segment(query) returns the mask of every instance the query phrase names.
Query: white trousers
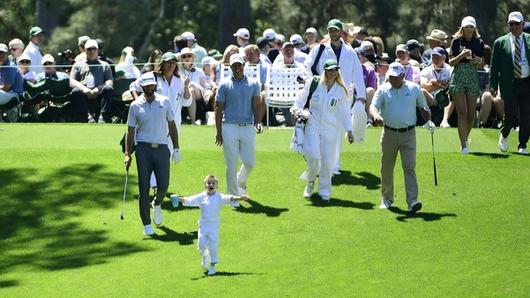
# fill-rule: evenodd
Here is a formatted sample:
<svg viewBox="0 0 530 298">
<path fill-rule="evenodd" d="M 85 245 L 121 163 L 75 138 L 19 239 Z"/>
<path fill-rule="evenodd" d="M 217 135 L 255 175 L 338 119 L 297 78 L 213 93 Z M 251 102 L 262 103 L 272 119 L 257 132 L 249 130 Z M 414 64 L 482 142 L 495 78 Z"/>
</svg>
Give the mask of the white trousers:
<svg viewBox="0 0 530 298">
<path fill-rule="evenodd" d="M 198 234 L 198 247 L 201 257 L 204 256 L 205 252 L 208 251 L 210 255 L 211 259 L 211 263 L 215 264 L 218 263 L 218 248 L 219 228 L 219 224 L 207 224 L 209 225 L 200 224 Z"/>
<path fill-rule="evenodd" d="M 336 152 L 336 142 L 337 134 L 332 130 L 320 131 L 312 129 L 307 129 L 305 135 L 304 142 L 305 156 L 307 163 L 307 168 L 305 178 L 309 181 L 314 181 L 319 175 L 318 190 L 319 195 L 327 196 L 331 196 L 331 187 L 332 169 L 334 164 Z"/>
<path fill-rule="evenodd" d="M 227 193 L 231 195 L 239 195 L 238 184 L 245 187 L 249 175 L 255 165 L 255 137 L 256 133 L 254 129 L 253 125 L 240 126 L 236 124 L 230 124 L 224 123 L 222 127 L 223 146 L 223 150 L 226 166 Z M 241 158 L 242 164 L 241 169 L 237 172 L 238 159 Z"/>
</svg>

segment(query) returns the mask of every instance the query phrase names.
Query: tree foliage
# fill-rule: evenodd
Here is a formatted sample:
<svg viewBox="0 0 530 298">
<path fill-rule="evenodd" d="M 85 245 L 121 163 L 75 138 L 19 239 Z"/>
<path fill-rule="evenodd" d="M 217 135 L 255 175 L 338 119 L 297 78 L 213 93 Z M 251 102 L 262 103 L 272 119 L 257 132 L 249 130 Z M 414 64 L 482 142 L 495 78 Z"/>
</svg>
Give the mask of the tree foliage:
<svg viewBox="0 0 530 298">
<path fill-rule="evenodd" d="M 441 0 L 434 2 L 426 0 L 338 0 L 332 1 L 310 0 L 143 0 L 95 0 L 91 1 L 75 0 L 4 0 L 0 12 L 0 40 L 6 43 L 15 36 L 26 42 L 29 28 L 37 23 L 45 28 L 47 40 L 43 46 L 43 51 L 54 53 L 67 48 L 77 49 L 77 37 L 84 35 L 104 40 L 106 53 L 114 58 L 120 55 L 122 48 L 129 45 L 136 49 L 136 53 L 143 61 L 155 47 L 165 50 L 172 49 L 172 37 L 185 31 L 193 31 L 200 44 L 208 48 L 221 48 L 236 41 L 232 35 L 240 26 L 250 29 L 253 41 L 265 28 L 272 28 L 288 37 L 294 33 L 303 33 L 306 28 L 312 26 L 324 34 L 328 20 L 335 18 L 366 27 L 370 34 L 383 37 L 388 53 L 397 44 L 413 38 L 423 42 L 432 29 L 437 28 L 451 34 L 456 31 L 462 18 L 467 15 L 474 15 L 483 38 L 489 45 L 499 36 L 507 32 L 506 17 L 510 11 L 520 10 L 530 18 L 530 11 L 524 11 L 528 6 L 526 0 Z"/>
</svg>

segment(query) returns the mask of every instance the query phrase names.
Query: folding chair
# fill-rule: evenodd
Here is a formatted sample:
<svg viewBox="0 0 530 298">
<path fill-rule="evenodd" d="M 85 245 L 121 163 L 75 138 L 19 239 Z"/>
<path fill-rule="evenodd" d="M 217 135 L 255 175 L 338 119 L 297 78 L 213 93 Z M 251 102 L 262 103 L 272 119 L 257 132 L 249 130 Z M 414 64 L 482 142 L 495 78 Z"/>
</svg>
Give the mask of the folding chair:
<svg viewBox="0 0 530 298">
<path fill-rule="evenodd" d="M 269 77 L 267 81 L 266 98 L 265 100 L 267 113 L 266 114 L 267 128 L 269 125 L 269 107 L 284 108 L 290 108 L 294 103 L 297 96 L 303 87 L 303 85 L 297 82 L 297 77 L 303 74 L 300 69 L 292 68 L 273 68 L 270 69 Z"/>
</svg>

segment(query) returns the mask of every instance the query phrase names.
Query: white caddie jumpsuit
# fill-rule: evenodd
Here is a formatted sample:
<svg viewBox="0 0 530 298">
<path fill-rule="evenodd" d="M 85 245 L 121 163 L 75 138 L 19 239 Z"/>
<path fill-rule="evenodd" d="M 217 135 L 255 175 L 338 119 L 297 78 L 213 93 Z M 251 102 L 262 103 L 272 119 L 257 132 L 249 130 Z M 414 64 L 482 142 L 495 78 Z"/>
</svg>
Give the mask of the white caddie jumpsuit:
<svg viewBox="0 0 530 298">
<path fill-rule="evenodd" d="M 220 220 L 219 215 L 221 208 L 225 205 L 231 205 L 230 199 L 234 197 L 230 195 L 224 195 L 216 191 L 212 196 L 208 195 L 206 191 L 205 191 L 197 195 L 190 197 L 184 198 L 183 206 L 192 206 L 199 207 L 201 211 L 201 216 L 198 222 L 199 226 L 198 235 L 198 248 L 202 257 L 205 253 L 209 253 L 211 257 L 211 263 L 218 264 L 218 248 L 219 228 Z"/>
<path fill-rule="evenodd" d="M 307 169 L 300 178 L 310 181 L 314 181 L 319 175 L 318 190 L 319 196 L 331 196 L 331 184 L 332 170 L 336 155 L 336 147 L 337 129 L 344 127 L 348 132 L 353 128 L 350 119 L 349 97 L 342 87 L 335 83 L 328 92 L 325 84 L 319 84 L 312 96 L 310 104 L 310 109 L 311 115 L 307 122 L 305 127 L 304 144 L 304 153 L 307 163 Z M 293 107 L 295 109 L 303 109 L 309 93 L 309 84 L 306 84 L 305 88 L 298 96 Z"/>
</svg>

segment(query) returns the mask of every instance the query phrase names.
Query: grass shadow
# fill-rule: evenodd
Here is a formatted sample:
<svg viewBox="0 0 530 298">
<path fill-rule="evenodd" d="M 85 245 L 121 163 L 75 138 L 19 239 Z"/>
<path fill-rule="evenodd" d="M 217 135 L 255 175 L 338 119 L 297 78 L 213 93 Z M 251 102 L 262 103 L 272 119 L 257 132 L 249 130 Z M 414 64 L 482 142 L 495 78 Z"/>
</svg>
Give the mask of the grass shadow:
<svg viewBox="0 0 530 298">
<path fill-rule="evenodd" d="M 476 152 L 472 152 L 469 154 L 480 157 L 485 157 L 493 159 L 505 159 L 509 158 L 509 155 L 505 154 L 497 153 L 490 153 Z"/>
<path fill-rule="evenodd" d="M 33 168 L 16 168 L 0 169 L 0 186 L 3 190 L 0 194 L 0 201 L 5 203 L 0 211 L 0 275 L 15 270 L 20 266 L 49 271 L 74 269 L 108 262 L 114 258 L 144 251 L 144 247 L 138 244 L 112 240 L 106 229 L 86 228 L 81 217 L 94 210 L 112 209 L 120 203 L 123 189 L 123 175 L 109 171 L 103 164 L 94 163 L 92 164 L 72 164 L 62 167 L 51 167 L 44 170 Z M 18 280 L 4 282 L 3 286 L 17 286 Z"/>
<path fill-rule="evenodd" d="M 412 219 L 417 218 L 423 219 L 425 221 L 434 221 L 439 220 L 444 217 L 456 217 L 457 215 L 453 213 L 438 213 L 424 212 L 420 211 L 415 213 L 416 214 L 411 214 L 407 211 L 394 206 L 391 206 L 388 210 L 395 214 L 399 214 L 400 215 L 396 217 L 396 220 L 403 222 L 407 222 L 408 219 Z"/>
<path fill-rule="evenodd" d="M 370 210 L 375 208 L 375 204 L 368 202 L 356 202 L 345 200 L 335 198 L 331 198 L 327 201 L 322 200 L 318 194 L 314 193 L 309 200 L 311 204 L 311 206 L 316 207 L 334 207 L 353 208 L 365 210 Z"/>
<path fill-rule="evenodd" d="M 151 236 L 151 238 L 159 241 L 166 242 L 177 242 L 181 245 L 190 245 L 194 243 L 198 236 L 198 231 L 186 232 L 180 233 L 173 230 L 164 226 L 161 226 L 157 228 L 162 231 L 166 234 L 162 235 L 155 234 Z"/>
<path fill-rule="evenodd" d="M 249 200 L 246 202 L 240 202 L 240 206 L 233 209 L 235 210 L 235 211 L 243 213 L 254 214 L 264 214 L 268 217 L 277 217 L 281 215 L 281 213 L 289 211 L 289 209 L 287 208 L 277 208 L 269 206 L 264 205 L 254 200 Z M 248 208 L 244 205 L 249 204 Z"/>
<path fill-rule="evenodd" d="M 355 172 L 356 176 L 352 175 L 351 171 L 345 171 L 341 170 L 339 175 L 334 175 L 332 178 L 332 185 L 360 185 L 365 187 L 371 190 L 380 189 L 380 177 L 376 176 L 371 173 L 365 171 L 356 173 Z"/>
<path fill-rule="evenodd" d="M 206 278 L 225 277 L 237 276 L 244 275 L 263 275 L 260 273 L 238 272 L 218 271 L 217 270 L 216 274 L 211 276 L 207 275 L 207 274 L 206 270 L 203 275 L 199 277 L 193 278 L 190 279 L 194 281 L 199 280 Z"/>
<path fill-rule="evenodd" d="M 16 286 L 20 283 L 19 282 L 15 280 L 2 280 L 4 281 L 0 281 L 0 288 L 6 288 Z"/>
</svg>

